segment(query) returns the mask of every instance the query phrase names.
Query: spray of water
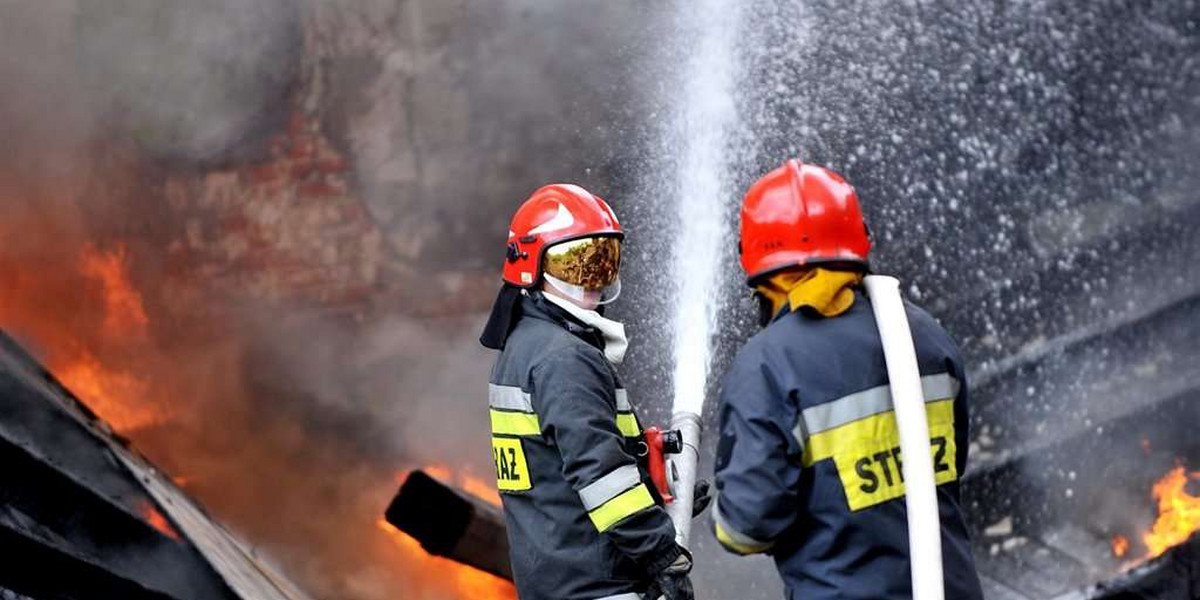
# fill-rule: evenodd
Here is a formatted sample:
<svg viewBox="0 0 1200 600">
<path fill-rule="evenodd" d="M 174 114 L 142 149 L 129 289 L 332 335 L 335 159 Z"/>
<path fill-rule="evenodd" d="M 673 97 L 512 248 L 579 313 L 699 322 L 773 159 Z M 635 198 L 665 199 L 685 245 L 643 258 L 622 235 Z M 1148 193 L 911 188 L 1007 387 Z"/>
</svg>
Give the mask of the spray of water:
<svg viewBox="0 0 1200 600">
<path fill-rule="evenodd" d="M 712 335 L 716 328 L 721 248 L 729 243 L 724 205 L 731 189 L 730 164 L 727 154 L 727 142 L 738 118 L 733 92 L 737 69 L 734 45 L 738 20 L 738 4 L 732 0 L 705 0 L 687 5 L 681 29 L 692 48 L 683 71 L 676 121 L 671 133 L 680 156 L 675 184 L 678 199 L 678 234 L 674 251 L 675 274 L 678 282 L 674 327 L 675 345 L 674 412 L 701 413 L 710 360 Z"/>
</svg>

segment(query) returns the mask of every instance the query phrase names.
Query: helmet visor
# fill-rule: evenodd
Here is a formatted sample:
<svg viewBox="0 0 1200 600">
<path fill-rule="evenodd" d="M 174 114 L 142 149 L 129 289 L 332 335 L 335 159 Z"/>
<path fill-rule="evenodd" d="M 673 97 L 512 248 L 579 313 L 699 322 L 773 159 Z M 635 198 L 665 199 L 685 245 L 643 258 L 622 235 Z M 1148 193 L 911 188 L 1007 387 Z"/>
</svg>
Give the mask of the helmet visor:
<svg viewBox="0 0 1200 600">
<path fill-rule="evenodd" d="M 545 252 L 544 269 L 546 273 L 559 280 L 582 288 L 589 291 L 598 291 L 607 288 L 618 280 L 620 259 L 620 239 L 609 236 L 594 236 L 567 241 L 547 248 Z"/>
</svg>

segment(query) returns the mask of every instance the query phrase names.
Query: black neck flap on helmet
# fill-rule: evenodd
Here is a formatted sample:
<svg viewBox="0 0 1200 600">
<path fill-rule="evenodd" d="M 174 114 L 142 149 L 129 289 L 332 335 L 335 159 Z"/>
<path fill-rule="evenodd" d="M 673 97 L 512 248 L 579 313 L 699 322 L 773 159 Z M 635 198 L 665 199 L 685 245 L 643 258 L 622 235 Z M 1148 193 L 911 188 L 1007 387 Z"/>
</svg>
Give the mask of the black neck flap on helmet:
<svg viewBox="0 0 1200 600">
<path fill-rule="evenodd" d="M 502 286 L 493 305 L 491 313 L 480 338 L 480 343 L 485 347 L 496 350 L 504 350 L 507 338 L 520 317 L 522 289 L 506 282 Z"/>
</svg>

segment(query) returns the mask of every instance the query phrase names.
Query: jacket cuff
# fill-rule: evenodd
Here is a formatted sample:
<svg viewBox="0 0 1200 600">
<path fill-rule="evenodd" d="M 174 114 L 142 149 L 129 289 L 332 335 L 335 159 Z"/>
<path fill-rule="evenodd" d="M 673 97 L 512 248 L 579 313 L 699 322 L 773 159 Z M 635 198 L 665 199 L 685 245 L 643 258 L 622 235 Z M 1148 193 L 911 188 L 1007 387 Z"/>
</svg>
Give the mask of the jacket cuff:
<svg viewBox="0 0 1200 600">
<path fill-rule="evenodd" d="M 756 539 L 732 526 L 722 513 L 720 499 L 718 497 L 712 511 L 712 520 L 715 536 L 720 544 L 728 551 L 741 555 L 747 555 L 763 553 L 768 553 L 774 545 L 774 540 L 769 541 Z"/>
<path fill-rule="evenodd" d="M 655 577 L 673 563 L 683 552 L 682 548 L 671 539 L 669 549 L 654 554 L 650 560 L 644 566 L 646 573 L 651 577 Z"/>
</svg>

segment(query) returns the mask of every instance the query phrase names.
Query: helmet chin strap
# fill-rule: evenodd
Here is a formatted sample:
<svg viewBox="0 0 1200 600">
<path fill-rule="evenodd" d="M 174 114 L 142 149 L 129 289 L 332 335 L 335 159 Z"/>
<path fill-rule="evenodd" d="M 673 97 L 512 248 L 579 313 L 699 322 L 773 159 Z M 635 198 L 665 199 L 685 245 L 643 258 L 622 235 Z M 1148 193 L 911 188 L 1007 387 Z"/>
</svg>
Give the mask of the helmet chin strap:
<svg viewBox="0 0 1200 600">
<path fill-rule="evenodd" d="M 602 336 L 604 340 L 604 355 L 614 365 L 621 364 L 628 347 L 628 342 L 623 324 L 617 321 L 605 318 L 595 311 L 584 308 L 567 299 L 551 293 L 547 293 L 542 296 L 547 300 L 562 308 L 585 324 L 595 328 Z M 553 278 L 546 276 L 548 281 Z"/>
</svg>

